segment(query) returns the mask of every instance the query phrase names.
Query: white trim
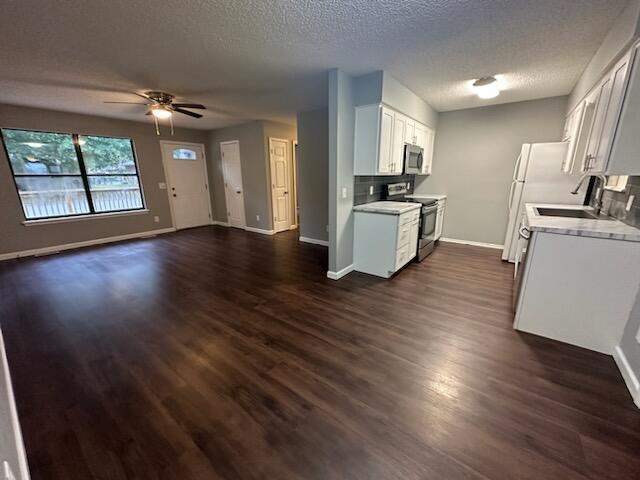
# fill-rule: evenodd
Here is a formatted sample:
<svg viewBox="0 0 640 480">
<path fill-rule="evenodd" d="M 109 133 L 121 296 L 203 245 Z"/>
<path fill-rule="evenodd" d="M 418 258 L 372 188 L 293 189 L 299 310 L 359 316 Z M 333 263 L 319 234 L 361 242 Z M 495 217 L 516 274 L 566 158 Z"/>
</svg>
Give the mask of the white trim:
<svg viewBox="0 0 640 480">
<path fill-rule="evenodd" d="M 3 369 L 6 382 L 5 388 L 7 392 L 6 399 L 8 402 L 10 420 L 12 425 L 13 435 L 15 439 L 15 446 L 18 458 L 19 476 L 20 480 L 29 480 L 30 476 L 20 425 L 19 419 L 17 411 L 10 373 L 1 331 L 0 329 L 0 360 Z M 17 468 L 14 464 L 12 467 Z"/>
<path fill-rule="evenodd" d="M 61 251 L 114 242 L 138 238 L 143 238 L 176 231 L 174 227 L 155 230 L 139 232 L 135 233 L 109 237 L 100 238 L 91 240 L 52 246 L 8 253 L 0 254 L 0 261 L 5 260 L 31 256 L 45 255 L 52 253 L 57 253 Z"/>
<path fill-rule="evenodd" d="M 354 268 L 353 263 L 337 272 L 331 271 L 327 271 L 327 277 L 330 279 L 334 280 L 338 280 L 348 274 L 354 270 Z"/>
<path fill-rule="evenodd" d="M 504 249 L 504 245 L 473 241 L 442 237 L 439 240 L 444 242 L 468 245 L 502 250 Z"/>
<path fill-rule="evenodd" d="M 299 239 L 300 242 L 307 243 L 324 246 L 328 246 L 329 242 L 325 240 L 321 240 L 303 236 L 300 236 Z"/>
<path fill-rule="evenodd" d="M 298 170 L 297 161 L 296 147 L 298 146 L 298 140 L 295 138 L 292 142 L 292 162 L 293 176 L 293 189 L 294 205 L 294 209 L 292 221 L 297 225 L 299 221 L 298 214 L 298 207 L 299 209 L 298 200 L 298 189 L 297 168 Z"/>
<path fill-rule="evenodd" d="M 217 225 L 226 227 L 230 227 L 230 224 L 227 222 L 220 221 L 214 220 L 211 223 L 211 225 Z"/>
<path fill-rule="evenodd" d="M 627 387 L 633 399 L 636 406 L 640 409 L 640 382 L 630 365 L 623 351 L 620 346 L 616 346 L 613 353 L 613 357 L 625 381 Z"/>
<path fill-rule="evenodd" d="M 167 186 L 166 191 L 169 202 L 172 225 L 175 229 L 176 224 L 172 197 L 170 191 L 170 176 L 168 173 L 164 149 L 164 145 L 170 145 L 181 146 L 183 145 L 201 148 L 203 165 L 204 165 L 205 181 L 205 186 L 208 200 L 209 214 L 209 219 L 213 219 L 214 214 L 211 201 L 210 185 L 207 167 L 207 162 L 206 158 L 205 145 L 200 143 L 160 140 L 162 162 L 165 179 Z"/>
<path fill-rule="evenodd" d="M 40 219 L 28 220 L 21 222 L 25 226 L 33 226 L 46 224 L 63 223 L 79 221 L 123 216 L 134 215 L 147 214 L 151 211 L 147 209 L 141 209 L 137 210 L 123 211 L 119 212 L 101 213 L 73 216 L 64 216 L 57 218 Z"/>
<path fill-rule="evenodd" d="M 298 226 L 297 224 L 294 224 L 290 226 L 289 229 L 290 230 L 295 230 L 299 227 Z"/>
<path fill-rule="evenodd" d="M 258 233 L 268 235 L 274 235 L 276 232 L 273 230 L 266 230 L 253 227 L 245 226 L 244 229 L 246 231 Z"/>
</svg>

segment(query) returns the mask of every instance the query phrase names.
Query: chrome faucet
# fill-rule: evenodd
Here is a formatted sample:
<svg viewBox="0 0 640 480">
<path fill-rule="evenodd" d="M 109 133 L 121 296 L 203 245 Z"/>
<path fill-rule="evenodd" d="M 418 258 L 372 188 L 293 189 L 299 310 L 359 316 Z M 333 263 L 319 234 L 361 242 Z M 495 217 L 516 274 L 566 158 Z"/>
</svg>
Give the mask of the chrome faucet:
<svg viewBox="0 0 640 480">
<path fill-rule="evenodd" d="M 594 212 L 596 216 L 600 215 L 602 207 L 602 195 L 605 187 L 607 183 L 607 179 L 603 174 L 598 174 L 584 173 L 579 180 L 579 181 L 575 188 L 570 193 L 575 195 L 578 194 L 579 190 L 583 183 L 586 178 L 593 177 L 597 177 L 601 181 L 601 185 L 596 191 L 595 199 Z"/>
</svg>

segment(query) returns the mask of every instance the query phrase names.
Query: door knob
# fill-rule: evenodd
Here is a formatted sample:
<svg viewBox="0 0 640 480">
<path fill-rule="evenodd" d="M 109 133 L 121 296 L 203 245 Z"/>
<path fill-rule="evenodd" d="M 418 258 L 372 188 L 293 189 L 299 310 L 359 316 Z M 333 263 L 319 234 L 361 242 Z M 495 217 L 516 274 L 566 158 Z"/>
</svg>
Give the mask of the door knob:
<svg viewBox="0 0 640 480">
<path fill-rule="evenodd" d="M 286 191 L 283 193 L 286 195 L 288 195 L 288 192 Z"/>
<path fill-rule="evenodd" d="M 242 192 L 239 190 L 236 191 L 237 194 L 241 194 Z"/>
<path fill-rule="evenodd" d="M 174 192 L 173 197 L 177 197 L 177 193 L 176 195 Z"/>
</svg>

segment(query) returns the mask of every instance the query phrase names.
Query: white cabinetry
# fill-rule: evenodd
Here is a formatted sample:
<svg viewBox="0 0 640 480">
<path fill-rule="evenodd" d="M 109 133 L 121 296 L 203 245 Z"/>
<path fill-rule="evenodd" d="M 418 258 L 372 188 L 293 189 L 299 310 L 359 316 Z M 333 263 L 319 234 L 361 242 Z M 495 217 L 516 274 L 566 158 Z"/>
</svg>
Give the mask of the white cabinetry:
<svg viewBox="0 0 640 480">
<path fill-rule="evenodd" d="M 381 277 L 388 278 L 414 258 L 417 252 L 420 207 L 417 203 L 415 208 L 401 214 L 380 213 L 372 211 L 358 211 L 358 206 L 354 210 L 354 270 Z"/>
<path fill-rule="evenodd" d="M 637 133 L 640 128 L 640 101 L 636 99 L 640 94 L 640 82 L 637 62 L 637 47 L 622 58 L 603 78 L 588 95 L 571 113 L 567 118 L 563 140 L 569 142 L 568 152 L 562 168 L 567 174 L 577 168 L 584 172 L 611 174 L 640 174 L 640 158 L 636 155 L 640 148 L 640 137 Z M 631 68 L 635 56 L 635 65 Z"/>
<path fill-rule="evenodd" d="M 440 199 L 437 203 L 437 215 L 436 220 L 434 240 L 439 240 L 442 234 L 443 229 L 444 217 L 446 205 L 446 199 Z"/>
<path fill-rule="evenodd" d="M 355 122 L 354 157 L 354 175 L 401 175 L 404 170 L 404 150 L 405 144 L 413 144 L 424 148 L 424 159 L 421 174 L 430 174 L 432 170 L 433 147 L 435 135 L 434 130 L 382 104 L 375 104 L 356 107 Z"/>
</svg>

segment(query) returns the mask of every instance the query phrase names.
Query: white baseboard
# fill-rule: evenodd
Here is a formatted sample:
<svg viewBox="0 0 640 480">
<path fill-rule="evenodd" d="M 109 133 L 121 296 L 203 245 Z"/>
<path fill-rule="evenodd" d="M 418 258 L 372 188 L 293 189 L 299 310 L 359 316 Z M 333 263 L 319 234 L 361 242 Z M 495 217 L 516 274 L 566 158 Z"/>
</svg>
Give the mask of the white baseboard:
<svg viewBox="0 0 640 480">
<path fill-rule="evenodd" d="M 290 226 L 289 229 L 290 230 L 294 230 L 298 228 L 299 227 L 295 224 L 294 224 Z"/>
<path fill-rule="evenodd" d="M 228 227 L 230 226 L 228 222 L 224 222 L 215 220 L 210 223 L 213 225 L 217 225 L 221 226 Z"/>
<path fill-rule="evenodd" d="M 613 353 L 613 357 L 625 381 L 627 387 L 633 399 L 636 406 L 640 409 L 640 382 L 630 365 L 622 349 L 618 346 L 616 346 Z"/>
<path fill-rule="evenodd" d="M 313 244 L 324 246 L 328 246 L 329 242 L 325 240 L 321 240 L 303 236 L 299 236 L 299 241 L 301 242 Z"/>
<path fill-rule="evenodd" d="M 338 280 L 348 274 L 354 270 L 354 268 L 353 263 L 337 272 L 331 271 L 327 271 L 327 277 L 330 279 L 334 280 Z"/>
<path fill-rule="evenodd" d="M 13 438 L 15 446 L 14 452 L 17 457 L 18 465 L 12 464 L 10 466 L 17 476 L 19 480 L 30 480 L 30 475 L 21 430 L 19 419 L 17 412 L 9 367 L 1 331 L 0 332 L 0 361 L 5 381 L 3 388 L 6 392 L 2 399 L 3 404 L 6 400 L 9 405 L 3 405 L 2 410 L 8 407 L 8 411 L 11 424 L 11 431 L 9 436 Z"/>
<path fill-rule="evenodd" d="M 0 254 L 0 261 L 5 260 L 31 256 L 45 255 L 66 250 L 114 242 L 157 235 L 176 231 L 174 227 L 161 229 L 155 230 L 102 238 L 53 246 L 21 251 Z"/>
<path fill-rule="evenodd" d="M 469 245 L 488 248 L 504 250 L 504 245 L 494 244 L 490 243 L 478 242 L 474 241 L 457 239 L 441 237 L 440 240 L 444 242 Z"/>
<path fill-rule="evenodd" d="M 258 233 L 268 235 L 273 235 L 275 234 L 275 230 L 266 230 L 253 227 L 245 226 L 244 229 L 246 231 Z"/>
</svg>

